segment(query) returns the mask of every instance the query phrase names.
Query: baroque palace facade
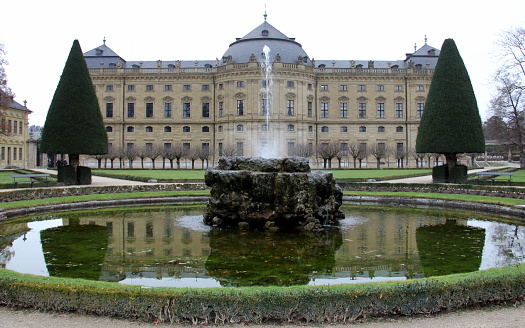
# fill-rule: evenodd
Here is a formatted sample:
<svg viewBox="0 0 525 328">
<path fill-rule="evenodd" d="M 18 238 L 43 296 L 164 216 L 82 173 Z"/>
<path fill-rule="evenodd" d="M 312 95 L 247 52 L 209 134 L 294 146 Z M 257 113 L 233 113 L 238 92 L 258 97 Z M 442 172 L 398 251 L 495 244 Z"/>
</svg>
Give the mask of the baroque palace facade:
<svg viewBox="0 0 525 328">
<path fill-rule="evenodd" d="M 294 38 L 289 38 L 267 22 L 265 16 L 265 21 L 245 36 L 234 41 L 220 59 L 189 61 L 126 61 L 104 44 L 84 54 L 96 91 L 111 147 L 173 147 L 178 144 L 187 150 L 201 149 L 210 150 L 212 163 L 224 155 L 260 156 L 260 148 L 273 148 L 276 157 L 295 155 L 297 149 L 309 149 L 313 151 L 320 145 L 337 145 L 345 161 L 352 162 L 352 149 L 368 150 L 368 161 L 376 162 L 370 151 L 376 147 L 389 150 L 390 158 L 402 152 L 406 164 L 413 152 L 420 119 L 433 73 L 440 51 L 426 44 L 401 60 L 316 60 L 311 58 Z M 267 77 L 264 63 L 266 55 L 271 63 L 271 78 Z M 271 49 L 267 56 L 262 50 Z"/>
<path fill-rule="evenodd" d="M 7 97 L 4 102 L 0 103 L 0 168 L 19 167 L 33 167 L 29 164 L 36 160 L 28 157 L 34 153 L 27 151 L 33 144 L 28 141 L 29 134 L 28 131 L 28 117 L 31 112 L 27 107 L 24 101 L 24 106 L 13 99 L 13 97 Z"/>
</svg>

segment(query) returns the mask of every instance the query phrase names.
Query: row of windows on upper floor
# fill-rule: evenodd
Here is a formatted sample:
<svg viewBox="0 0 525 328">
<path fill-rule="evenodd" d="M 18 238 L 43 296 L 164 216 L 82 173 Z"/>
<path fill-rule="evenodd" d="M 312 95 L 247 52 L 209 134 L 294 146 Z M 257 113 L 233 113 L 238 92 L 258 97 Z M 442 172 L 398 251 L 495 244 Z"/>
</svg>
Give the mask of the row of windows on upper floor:
<svg viewBox="0 0 525 328">
<path fill-rule="evenodd" d="M 1 132 L 5 134 L 18 134 L 22 135 L 23 133 L 23 121 L 9 120 L 11 119 L 7 120 L 4 116 L 2 119 L 0 127 Z"/>
<path fill-rule="evenodd" d="M 200 85 L 201 91 L 207 91 L 211 90 L 210 84 L 204 84 Z M 181 86 L 183 91 L 191 91 L 193 86 L 189 84 L 185 84 Z M 318 88 L 322 91 L 329 91 L 329 84 L 321 84 Z M 404 85 L 394 85 L 394 91 L 399 92 L 404 91 Z M 367 90 L 367 85 L 357 85 L 357 91 L 363 92 Z M 375 91 L 385 91 L 385 85 L 380 84 L 375 86 Z M 145 86 L 145 91 L 155 91 L 155 85 L 151 84 Z M 164 84 L 164 91 L 173 91 L 173 85 L 169 84 Z M 285 85 L 289 88 L 295 88 L 295 81 L 287 81 Z M 105 91 L 110 92 L 115 90 L 114 85 L 105 85 Z M 127 91 L 136 91 L 136 85 L 127 85 Z M 348 85 L 339 85 L 339 91 L 348 91 Z M 416 91 L 425 91 L 424 85 L 416 85 L 415 88 Z M 245 86 L 245 81 L 237 81 L 236 84 L 237 87 L 241 88 Z M 261 87 L 265 87 L 269 84 L 265 79 L 261 83 Z M 224 83 L 219 83 L 217 86 L 220 91 L 224 88 Z M 306 85 L 308 90 L 313 90 L 313 84 L 310 83 Z"/>
<path fill-rule="evenodd" d="M 245 130 L 244 125 L 239 123 L 236 127 L 236 131 L 241 132 Z M 182 126 L 182 132 L 188 133 L 192 131 L 190 126 Z M 361 134 L 367 132 L 367 126 L 359 126 L 358 130 Z M 291 132 L 295 130 L 295 125 L 291 124 L 287 124 L 287 131 Z M 380 126 L 376 129 L 378 133 L 382 133 L 386 132 L 386 128 L 384 126 Z M 269 131 L 269 125 L 267 124 L 261 124 L 261 131 Z M 126 127 L 126 132 L 131 133 L 135 132 L 135 127 L 131 126 Z M 210 126 L 201 126 L 201 132 L 210 132 Z M 396 126 L 396 132 L 399 133 L 405 132 L 403 126 Z M 172 132 L 172 126 L 164 126 L 164 132 L 168 133 Z M 149 133 L 154 131 L 154 126 L 146 126 L 145 131 Z M 329 132 L 329 126 L 322 126 L 319 132 Z M 340 132 L 348 132 L 349 130 L 347 126 L 340 126 Z M 113 132 L 113 126 L 106 126 L 106 132 Z M 218 132 L 223 132 L 224 130 L 223 126 L 219 124 L 218 128 Z M 309 125 L 308 128 L 308 132 L 313 132 L 313 126 Z"/>
<path fill-rule="evenodd" d="M 349 109 L 348 102 L 339 102 L 339 118 L 349 118 Z M 357 118 L 368 118 L 367 107 L 367 102 L 358 103 L 357 114 Z M 329 102 L 320 102 L 320 118 L 330 118 Z M 386 111 L 385 102 L 376 103 L 376 118 L 386 118 Z M 395 102 L 394 118 L 404 118 L 404 104 L 400 102 Z M 291 116 L 295 115 L 295 100 L 286 100 L 286 115 Z M 163 118 L 173 118 L 173 103 L 164 103 L 164 109 Z M 154 118 L 154 103 L 149 102 L 145 104 L 145 118 Z M 201 103 L 201 118 L 210 118 L 210 103 Z M 241 116 L 245 115 L 245 100 L 237 100 L 237 105 L 236 112 L 237 116 Z M 182 110 L 182 118 L 191 118 L 191 103 L 183 103 Z M 106 109 L 105 118 L 111 118 L 114 116 L 114 103 L 106 103 Z M 127 103 L 127 118 L 135 118 L 135 103 Z M 262 99 L 260 115 L 267 115 L 269 107 L 266 99 Z M 416 117 L 421 117 L 423 112 L 424 106 L 423 102 L 416 103 Z M 224 102 L 218 102 L 218 117 L 224 117 Z M 307 117 L 313 117 L 313 102 L 307 102 Z"/>
<path fill-rule="evenodd" d="M 16 148 L 18 147 L 6 147 L 2 146 L 0 152 L 0 160 L 5 161 L 9 161 L 12 159 L 13 161 L 22 160 L 23 160 L 23 149 L 22 147 Z"/>
</svg>

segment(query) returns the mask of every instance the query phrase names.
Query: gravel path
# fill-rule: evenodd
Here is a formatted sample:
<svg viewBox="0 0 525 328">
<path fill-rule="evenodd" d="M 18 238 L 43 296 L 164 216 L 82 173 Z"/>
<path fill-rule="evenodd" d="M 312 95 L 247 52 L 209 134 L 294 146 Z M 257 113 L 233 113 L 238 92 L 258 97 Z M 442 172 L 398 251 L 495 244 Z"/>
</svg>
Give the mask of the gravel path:
<svg viewBox="0 0 525 328">
<path fill-rule="evenodd" d="M 385 320 L 380 322 L 362 323 L 350 325 L 325 325 L 331 328 L 347 328 L 351 327 L 362 328 L 486 328 L 508 328 L 525 327 L 525 304 L 516 307 L 494 308 L 489 309 L 460 311 L 426 318 L 403 318 L 395 320 Z M 31 310 L 15 310 L 0 306 L 0 328 L 45 328 L 49 327 L 58 328 L 92 328 L 157 327 L 191 327 L 189 326 L 133 322 L 103 317 L 69 314 L 44 313 Z M 234 325 L 227 325 L 219 327 L 247 328 L 266 328 L 270 327 L 290 328 L 305 327 L 302 325 L 260 325 L 256 326 Z M 320 325 L 314 325 L 310 327 L 323 327 Z"/>
</svg>

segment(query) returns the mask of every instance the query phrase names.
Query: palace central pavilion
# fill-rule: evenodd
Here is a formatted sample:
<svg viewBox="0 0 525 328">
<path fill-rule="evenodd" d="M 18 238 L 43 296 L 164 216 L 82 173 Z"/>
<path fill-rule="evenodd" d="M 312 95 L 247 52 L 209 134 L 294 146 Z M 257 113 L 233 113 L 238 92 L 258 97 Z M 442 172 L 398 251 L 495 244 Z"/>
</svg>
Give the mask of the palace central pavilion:
<svg viewBox="0 0 525 328">
<path fill-rule="evenodd" d="M 260 149 L 273 148 L 275 156 L 307 155 L 314 156 L 320 146 L 335 146 L 345 161 L 350 162 L 358 149 L 375 164 L 374 151 L 382 148 L 386 157 L 398 159 L 398 163 L 407 162 L 415 148 L 416 135 L 433 73 L 440 51 L 426 44 L 401 60 L 315 60 L 304 51 L 300 43 L 284 34 L 267 22 L 265 16 L 265 21 L 243 37 L 234 40 L 220 59 L 188 61 L 126 61 L 104 44 L 84 54 L 95 87 L 111 147 L 121 149 L 138 148 L 142 149 L 182 147 L 186 152 L 199 151 L 209 152 L 209 160 L 215 162 L 219 156 L 260 156 Z M 266 77 L 265 59 L 271 62 L 271 78 Z M 270 51 L 266 59 L 264 51 L 265 45 Z"/>
</svg>

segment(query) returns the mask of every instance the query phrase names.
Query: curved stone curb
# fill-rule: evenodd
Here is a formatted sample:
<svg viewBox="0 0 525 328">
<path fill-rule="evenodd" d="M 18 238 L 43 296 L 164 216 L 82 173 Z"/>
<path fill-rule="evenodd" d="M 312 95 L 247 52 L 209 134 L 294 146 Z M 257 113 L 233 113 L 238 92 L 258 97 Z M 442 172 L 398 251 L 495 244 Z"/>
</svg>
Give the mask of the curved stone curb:
<svg viewBox="0 0 525 328">
<path fill-rule="evenodd" d="M 47 205 L 9 210 L 6 210 L 0 213 L 0 220 L 4 220 L 10 218 L 27 215 L 38 213 L 42 213 L 56 211 L 77 210 L 91 208 L 99 208 L 121 206 L 135 206 L 161 204 L 199 204 L 207 202 L 209 196 L 183 196 L 179 197 L 169 197 L 149 198 L 127 199 L 112 200 L 79 202 Z"/>
<path fill-rule="evenodd" d="M 397 204 L 424 205 L 438 207 L 456 208 L 473 210 L 504 214 L 515 215 L 525 217 L 525 209 L 521 207 L 517 207 L 500 205 L 488 204 L 472 202 L 440 199 L 408 197 L 384 196 L 343 196 L 343 204 L 354 203 L 364 204 L 368 203 Z"/>
<path fill-rule="evenodd" d="M 91 208 L 98 208 L 120 206 L 135 206 L 161 204 L 204 204 L 209 200 L 209 196 L 183 196 L 179 197 L 140 198 L 136 199 L 125 199 L 98 201 L 93 201 L 59 204 L 47 205 L 2 211 L 0 208 L 0 221 L 20 216 L 56 211 L 77 210 Z M 436 207 L 457 208 L 520 216 L 525 218 L 525 209 L 521 206 L 508 206 L 461 201 L 456 201 L 439 199 L 389 196 L 349 196 L 343 196 L 343 204 L 355 204 L 366 205 L 372 203 L 378 203 L 386 205 L 404 204 L 411 205 L 420 205 Z"/>
</svg>

